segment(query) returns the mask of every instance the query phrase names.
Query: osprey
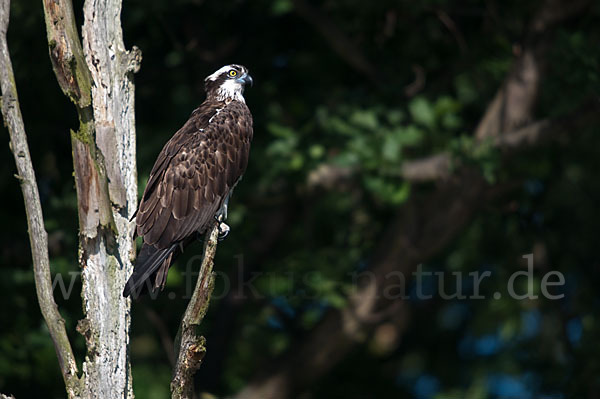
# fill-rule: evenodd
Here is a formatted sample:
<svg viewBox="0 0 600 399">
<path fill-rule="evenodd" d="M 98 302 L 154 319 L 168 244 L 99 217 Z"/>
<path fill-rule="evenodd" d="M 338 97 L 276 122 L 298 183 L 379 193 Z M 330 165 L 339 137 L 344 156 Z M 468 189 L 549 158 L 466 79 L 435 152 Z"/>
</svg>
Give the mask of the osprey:
<svg viewBox="0 0 600 399">
<path fill-rule="evenodd" d="M 168 270 L 173 260 L 183 251 L 183 247 L 191 242 L 215 223 L 219 223 L 219 232 L 223 237 L 230 229 L 224 222 L 227 216 L 227 206 L 230 195 L 246 169 L 253 132 L 252 116 L 245 102 L 243 95 L 245 85 L 254 82 L 244 66 L 233 64 L 222 67 L 205 79 L 206 100 L 193 112 L 188 120 L 163 147 L 153 167 L 141 201 L 135 215 L 136 235 L 143 237 L 143 244 L 136 260 L 133 273 L 127 282 L 123 292 L 124 296 L 137 296 L 149 279 L 147 288 L 151 291 L 164 287 Z"/>
</svg>

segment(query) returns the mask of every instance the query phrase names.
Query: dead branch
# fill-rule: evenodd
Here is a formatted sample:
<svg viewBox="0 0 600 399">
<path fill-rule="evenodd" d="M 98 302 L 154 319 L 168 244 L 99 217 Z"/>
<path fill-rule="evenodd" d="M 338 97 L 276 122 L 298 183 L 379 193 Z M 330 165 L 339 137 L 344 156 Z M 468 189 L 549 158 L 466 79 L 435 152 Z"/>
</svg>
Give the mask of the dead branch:
<svg viewBox="0 0 600 399">
<path fill-rule="evenodd" d="M 177 361 L 174 371 L 174 376 L 171 383 L 172 399 L 191 399 L 193 395 L 193 376 L 199 368 L 206 351 L 204 338 L 198 334 L 197 329 L 201 323 L 207 311 L 214 286 L 214 276 L 212 272 L 214 264 L 214 257 L 217 249 L 218 231 L 216 223 L 210 231 L 206 232 L 203 257 L 195 289 L 181 322 L 176 342 L 177 354 Z"/>
<path fill-rule="evenodd" d="M 47 238 L 36 179 L 27 142 L 27 138 L 19 105 L 14 75 L 8 49 L 6 37 L 9 20 L 10 0 L 0 0 L 0 80 L 2 95 L 2 112 L 5 124 L 8 128 L 10 137 L 10 146 L 13 153 L 18 172 L 18 177 L 24 198 L 33 261 L 34 275 L 37 296 L 41 311 L 54 344 L 62 374 L 70 397 L 78 396 L 80 380 L 77 375 L 78 371 L 71 345 L 66 332 L 64 321 L 59 312 L 53 296 Z"/>
<path fill-rule="evenodd" d="M 102 164 L 97 162 L 98 151 L 95 145 L 95 125 L 93 115 L 91 92 L 92 82 L 90 73 L 87 67 L 78 33 L 76 28 L 72 2 L 69 0 L 58 2 L 51 0 L 44 0 L 43 5 L 47 32 L 50 57 L 57 80 L 63 92 L 76 106 L 80 123 L 79 131 L 72 135 L 72 140 L 76 188 L 78 201 L 80 234 L 91 239 L 97 237 L 98 226 L 110 226 L 112 222 L 112 214 L 110 204 L 108 200 L 108 184 L 105 174 L 97 167 Z M 84 209 L 95 210 L 91 212 L 83 212 Z"/>
<path fill-rule="evenodd" d="M 79 219 L 79 264 L 82 270 L 82 295 L 85 318 L 78 323 L 78 330 L 86 338 L 87 356 L 83 365 L 82 396 L 86 398 L 129 398 L 133 396 L 130 365 L 127 350 L 129 341 L 130 301 L 122 297 L 121 292 L 132 268 L 131 260 L 135 247 L 132 240 L 132 224 L 128 221 L 135 210 L 137 201 L 137 187 L 135 155 L 135 134 L 132 74 L 139 68 L 140 56 L 139 51 L 125 51 L 120 21 L 121 0 L 88 0 L 84 1 L 83 47 L 77 30 L 71 0 L 44 0 L 43 4 L 51 60 L 56 77 L 62 90 L 75 104 L 79 118 L 79 130 L 71 134 Z"/>
</svg>

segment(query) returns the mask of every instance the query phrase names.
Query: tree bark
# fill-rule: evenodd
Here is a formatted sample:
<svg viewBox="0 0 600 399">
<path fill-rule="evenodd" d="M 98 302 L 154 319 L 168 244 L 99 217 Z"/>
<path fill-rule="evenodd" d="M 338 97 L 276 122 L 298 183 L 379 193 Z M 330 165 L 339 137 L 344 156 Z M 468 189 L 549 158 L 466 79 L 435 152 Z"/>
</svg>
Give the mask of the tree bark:
<svg viewBox="0 0 600 399">
<path fill-rule="evenodd" d="M 95 398 L 133 398 L 130 364 L 127 353 L 129 344 L 130 300 L 122 297 L 122 290 L 132 270 L 131 260 L 135 255 L 135 244 L 132 239 L 135 225 L 129 222 L 137 206 L 136 143 L 135 139 L 133 74 L 139 68 L 140 52 L 135 48 L 130 52 L 125 50 L 120 22 L 121 0 L 88 0 L 84 2 L 83 52 L 94 83 L 91 88 L 93 114 L 95 126 L 95 143 L 98 155 L 96 162 L 102 167 L 108 190 L 104 200 L 111 206 L 112 227 L 98 225 L 96 234 L 81 237 L 83 295 L 84 309 L 88 323 L 84 328 L 88 346 L 88 353 L 84 367 L 86 393 Z"/>
<path fill-rule="evenodd" d="M 129 222 L 137 206 L 137 182 L 135 152 L 134 100 L 133 73 L 139 68 L 140 52 L 134 48 L 132 52 L 125 51 L 120 23 L 121 0 L 86 0 L 84 4 L 83 47 L 78 36 L 71 1 L 43 0 L 51 59 L 57 79 L 63 91 L 74 103 L 78 111 L 80 126 L 78 132 L 71 132 L 80 227 L 79 262 L 82 272 L 82 297 L 85 318 L 78 323 L 77 329 L 86 339 L 87 353 L 83 368 L 81 398 L 133 398 L 130 364 L 127 355 L 130 319 L 130 300 L 122 297 L 121 292 L 132 269 L 131 259 L 135 254 L 135 246 L 132 239 L 134 226 Z"/>
</svg>

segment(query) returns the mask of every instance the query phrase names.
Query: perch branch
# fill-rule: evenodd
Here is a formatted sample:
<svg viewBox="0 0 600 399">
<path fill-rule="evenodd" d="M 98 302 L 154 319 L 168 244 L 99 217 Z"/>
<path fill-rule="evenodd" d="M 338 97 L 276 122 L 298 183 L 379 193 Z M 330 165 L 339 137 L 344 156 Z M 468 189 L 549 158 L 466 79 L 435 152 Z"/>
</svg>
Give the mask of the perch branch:
<svg viewBox="0 0 600 399">
<path fill-rule="evenodd" d="M 174 371 L 174 376 L 171 383 L 172 399 L 191 399 L 193 394 L 193 376 L 200 366 L 206 351 L 204 338 L 198 334 L 197 328 L 201 323 L 207 311 L 214 284 L 213 268 L 215 255 L 217 247 L 218 232 L 216 223 L 206 234 L 203 257 L 198 278 L 194 292 L 184 314 L 179 330 L 176 346 L 177 354 L 177 361 Z"/>
<path fill-rule="evenodd" d="M 72 348 L 67 335 L 63 319 L 59 312 L 53 296 L 47 238 L 47 233 L 44 226 L 43 217 L 38 188 L 27 142 L 27 138 L 19 105 L 16 85 L 6 39 L 9 18 L 10 0 L 0 0 L 0 80 L 2 95 L 2 114 L 10 136 L 10 146 L 13 153 L 18 172 L 18 178 L 23 193 L 33 260 L 34 276 L 38 301 L 43 316 L 54 344 L 63 377 L 70 397 L 75 396 L 78 391 L 79 385 L 78 371 Z"/>
</svg>

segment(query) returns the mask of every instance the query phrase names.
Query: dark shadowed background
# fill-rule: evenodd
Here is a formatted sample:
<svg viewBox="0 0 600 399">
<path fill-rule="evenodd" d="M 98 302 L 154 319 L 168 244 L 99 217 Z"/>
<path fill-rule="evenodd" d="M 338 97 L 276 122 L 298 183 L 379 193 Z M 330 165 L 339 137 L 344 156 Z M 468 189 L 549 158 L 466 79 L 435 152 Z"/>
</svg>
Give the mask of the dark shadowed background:
<svg viewBox="0 0 600 399">
<path fill-rule="evenodd" d="M 205 0 L 126 0 L 122 16 L 126 46 L 137 45 L 143 52 L 142 68 L 136 76 L 138 175 L 142 191 L 154 160 L 163 145 L 203 99 L 203 78 L 227 63 L 247 65 L 256 83 L 245 94 L 256 124 L 249 169 L 230 202 L 231 235 L 219 245 L 215 266 L 218 273 L 215 296 L 203 328 L 209 350 L 197 377 L 197 389 L 220 397 L 240 393 L 240 398 L 300 397 L 305 398 L 600 398 L 598 223 L 600 219 L 600 139 L 598 97 L 600 90 L 600 7 L 596 1 L 432 0 L 421 1 Z M 77 261 L 77 218 L 69 130 L 78 127 L 76 111 L 59 89 L 49 61 L 41 1 L 19 0 L 12 3 L 9 44 L 48 230 L 53 273 L 73 290 L 65 296 L 58 285 L 54 293 L 81 360 L 85 346 L 74 325 L 82 316 Z M 0 163 L 0 243 L 0 391 L 22 398 L 60 398 L 66 396 L 57 361 L 36 300 L 23 204 L 10 149 L 4 144 Z M 166 289 L 155 301 L 148 297 L 133 304 L 131 353 L 135 394 L 142 399 L 168 398 L 173 340 L 193 278 L 185 270 L 197 270 L 201 244 L 188 250 L 171 271 Z M 512 298 L 506 289 L 513 273 L 526 270 L 525 254 L 533 254 L 532 299 Z M 496 139 L 546 119 L 542 135 L 506 151 Z M 565 282 L 550 290 L 562 299 L 544 297 L 541 286 L 546 273 L 559 271 Z M 487 274 L 479 286 L 479 300 L 470 273 Z M 443 154 L 443 166 L 427 174 L 436 154 Z M 528 290 L 525 276 L 514 282 L 519 295 Z M 371 279 L 377 280 L 375 292 L 365 293 Z M 420 263 L 422 276 L 410 278 Z M 75 0 L 76 14 L 83 3 Z"/>
</svg>

